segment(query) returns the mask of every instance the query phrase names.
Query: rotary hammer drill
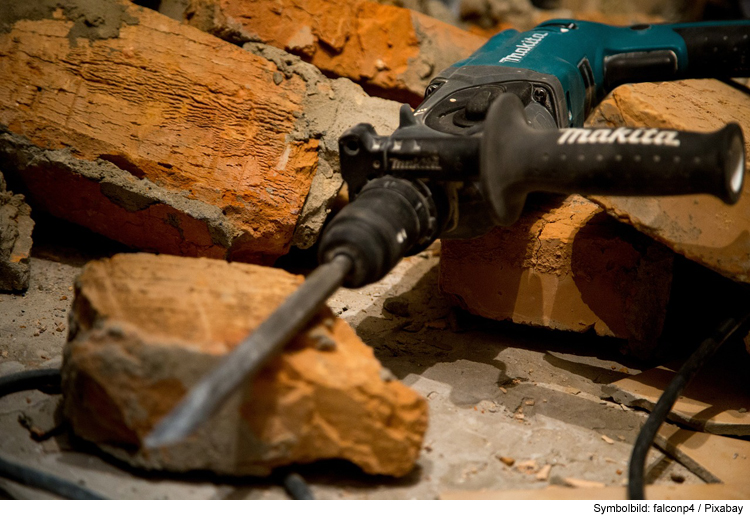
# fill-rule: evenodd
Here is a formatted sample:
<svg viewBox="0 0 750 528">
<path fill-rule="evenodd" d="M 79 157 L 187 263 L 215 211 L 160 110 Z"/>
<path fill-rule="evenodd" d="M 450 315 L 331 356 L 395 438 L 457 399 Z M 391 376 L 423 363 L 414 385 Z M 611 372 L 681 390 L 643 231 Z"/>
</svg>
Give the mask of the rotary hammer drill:
<svg viewBox="0 0 750 528">
<path fill-rule="evenodd" d="M 625 83 L 711 77 L 724 79 L 750 75 L 750 22 L 705 23 L 619 27 L 573 20 L 552 20 L 522 34 L 510 29 L 495 36 L 474 54 L 444 71 L 427 87 L 425 98 L 413 114 L 407 106 L 401 109 L 399 128 L 390 136 L 378 136 L 370 125 L 360 123 L 340 138 L 341 169 L 353 202 L 335 218 L 321 238 L 321 263 L 342 252 L 355 262 L 343 284 L 356 287 L 378 280 L 405 255 L 422 249 L 436 238 L 466 238 L 476 236 L 496 225 L 510 225 L 519 217 L 529 191 L 549 191 L 567 194 L 637 195 L 713 194 L 731 205 L 739 199 L 744 173 L 744 146 L 740 127 L 733 123 L 712 135 L 652 129 L 580 129 L 592 109 L 615 87 Z"/>
<path fill-rule="evenodd" d="M 512 29 L 498 34 L 472 55 L 442 72 L 426 89 L 425 99 L 414 112 L 405 104 L 400 110 L 400 126 L 391 136 L 379 136 L 368 123 L 350 128 L 340 139 L 341 171 L 352 199 L 322 232 L 319 249 L 320 265 L 291 297 L 213 370 L 204 377 L 144 441 L 147 449 L 181 440 L 214 412 L 230 393 L 279 351 L 314 315 L 338 286 L 359 287 L 379 280 L 405 256 L 419 251 L 439 237 L 467 238 L 479 235 L 496 225 L 511 225 L 520 215 L 528 192 L 547 191 L 569 194 L 654 195 L 709 193 L 732 205 L 739 199 L 744 180 L 744 144 L 740 126 L 733 124 L 709 134 L 650 129 L 583 129 L 584 119 L 609 91 L 624 83 L 712 77 L 725 79 L 750 76 L 750 22 L 644 25 L 623 28 L 572 20 L 553 20 L 522 34 Z"/>
</svg>

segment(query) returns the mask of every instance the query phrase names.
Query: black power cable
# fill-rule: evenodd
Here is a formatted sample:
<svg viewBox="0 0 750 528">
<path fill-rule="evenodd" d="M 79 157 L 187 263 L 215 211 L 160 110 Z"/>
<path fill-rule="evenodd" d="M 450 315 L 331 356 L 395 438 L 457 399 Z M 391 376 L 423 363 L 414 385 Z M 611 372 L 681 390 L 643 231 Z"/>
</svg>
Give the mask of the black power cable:
<svg viewBox="0 0 750 528">
<path fill-rule="evenodd" d="M 16 463 L 0 457 L 0 476 L 20 483 L 27 486 L 48 491 L 64 498 L 78 500 L 98 500 L 107 498 L 74 483 L 58 477 L 21 464 Z"/>
<path fill-rule="evenodd" d="M 48 491 L 64 498 L 82 500 L 106 499 L 106 497 L 85 488 L 77 484 L 58 477 L 18 463 L 11 461 L 0 456 L 0 476 L 27 486 Z M 40 369 L 11 374 L 0 378 L 0 397 L 14 393 L 34 389 L 49 393 L 60 393 L 60 371 L 56 369 Z"/>
<path fill-rule="evenodd" d="M 9 460 L 0 456 L 0 477 L 6 478 L 30 487 L 45 490 L 67 499 L 86 500 L 106 499 L 106 497 L 64 479 Z M 50 394 L 57 394 L 61 392 L 61 378 L 59 369 L 39 369 L 16 373 L 0 377 L 0 398 L 13 393 L 29 390 L 38 390 Z M 311 500 L 315 498 L 306 482 L 298 473 L 290 472 L 283 477 L 283 486 L 291 498 L 299 500 Z"/>
<path fill-rule="evenodd" d="M 306 482 L 298 473 L 290 472 L 285 475 L 283 479 L 283 486 L 292 499 L 299 500 L 314 500 L 315 498 Z"/>
<path fill-rule="evenodd" d="M 37 369 L 39 370 L 24 371 L 0 377 L 0 398 L 13 393 L 28 390 L 39 390 L 51 394 L 60 392 L 60 373 L 59 369 Z"/>
<path fill-rule="evenodd" d="M 688 358 L 669 384 L 659 399 L 639 433 L 633 448 L 629 465 L 628 484 L 628 499 L 633 500 L 644 500 L 644 472 L 646 456 L 660 427 L 680 395 L 705 363 L 725 342 L 729 338 L 742 327 L 746 327 L 750 318 L 750 310 L 743 312 L 739 317 L 730 317 L 723 321 L 712 336 L 703 341 L 692 355 Z"/>
</svg>

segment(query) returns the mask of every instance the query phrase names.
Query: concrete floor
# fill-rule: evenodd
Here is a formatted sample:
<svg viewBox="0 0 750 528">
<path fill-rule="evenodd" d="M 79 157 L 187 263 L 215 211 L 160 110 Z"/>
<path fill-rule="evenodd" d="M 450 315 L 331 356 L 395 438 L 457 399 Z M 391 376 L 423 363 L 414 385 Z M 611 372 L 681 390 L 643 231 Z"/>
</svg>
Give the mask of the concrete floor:
<svg viewBox="0 0 750 528">
<path fill-rule="evenodd" d="M 523 489 L 559 484 L 569 477 L 616 486 L 624 483 L 631 445 L 646 414 L 603 399 L 602 386 L 643 369 L 618 353 L 621 344 L 616 340 L 542 330 L 483 320 L 453 309 L 438 292 L 437 282 L 439 245 L 404 261 L 382 282 L 357 291 L 341 290 L 329 301 L 330 306 L 371 346 L 385 367 L 430 401 L 430 425 L 416 471 L 401 479 L 367 476 L 348 463 L 330 460 L 295 469 L 306 478 L 317 498 L 435 499 L 448 490 Z M 65 434 L 38 443 L 18 419 L 47 430 L 54 424 L 54 412 L 60 397 L 32 391 L 0 399 L 0 452 L 5 456 L 84 484 L 112 498 L 139 499 L 288 498 L 276 479 L 221 479 L 203 474 L 184 476 L 135 472 Z M 117 245 L 78 229 L 46 219 L 37 228 L 30 289 L 24 295 L 0 294 L 0 374 L 59 365 L 67 331 L 67 312 L 72 301 L 71 284 L 85 262 L 121 250 Z M 673 479 L 696 484 L 702 480 L 668 457 L 652 449 L 648 472 L 649 482 L 674 484 Z M 11 498 L 46 498 L 52 496 L 0 478 L 0 489 Z M 547 480 L 539 480 L 535 474 L 548 463 L 551 467 Z M 509 468 L 499 457 L 515 458 L 516 464 Z"/>
</svg>

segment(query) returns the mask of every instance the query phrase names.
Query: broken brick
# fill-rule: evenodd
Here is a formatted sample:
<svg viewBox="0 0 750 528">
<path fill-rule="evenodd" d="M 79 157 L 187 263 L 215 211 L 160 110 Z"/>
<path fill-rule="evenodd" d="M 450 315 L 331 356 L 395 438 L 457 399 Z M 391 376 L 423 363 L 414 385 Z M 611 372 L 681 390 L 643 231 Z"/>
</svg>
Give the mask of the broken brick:
<svg viewBox="0 0 750 528">
<path fill-rule="evenodd" d="M 349 78 L 361 84 L 370 94 L 406 102 L 414 106 L 421 102 L 425 89 L 432 78 L 445 68 L 468 56 L 485 43 L 486 39 L 420 13 L 399 7 L 362 0 L 344 2 L 329 0 L 190 0 L 182 11 L 171 5 L 166 6 L 169 13 L 205 31 L 234 42 L 260 41 L 300 56 L 331 76 Z"/>
<path fill-rule="evenodd" d="M 675 251 L 733 280 L 750 283 L 750 187 L 746 181 L 740 201 L 732 206 L 725 204 L 716 197 L 705 195 L 693 195 L 673 197 L 590 197 L 612 215 L 661 242 Z M 746 151 L 750 140 L 750 110 L 746 94 L 717 80 L 702 79 L 660 83 L 649 83 L 621 86 L 599 105 L 587 122 L 593 126 L 659 127 L 704 132 L 715 131 L 731 122 L 738 122 L 745 130 Z"/>
<path fill-rule="evenodd" d="M 304 279 L 281 270 L 217 260 L 143 254 L 123 254 L 87 264 L 77 281 L 69 337 L 64 353 L 63 376 L 64 411 L 76 434 L 135 466 L 174 471 L 209 470 L 224 474 L 265 475 L 277 466 L 334 458 L 348 459 L 368 473 L 401 476 L 411 471 L 419 454 L 427 423 L 427 401 L 384 371 L 372 352 L 346 323 L 324 308 L 313 322 L 255 377 L 228 399 L 216 416 L 181 443 L 149 451 L 140 446 L 143 438 L 195 383 L 264 320 Z"/>
<path fill-rule="evenodd" d="M 30 216 L 31 208 L 24 202 L 24 195 L 16 194 L 6 190 L 5 180 L 2 173 L 0 173 L 0 290 L 23 291 L 28 288 L 30 276 L 30 255 L 32 244 L 32 234 L 34 223 Z"/>
<path fill-rule="evenodd" d="M 97 3 L 69 0 L 77 8 L 49 12 L 46 19 L 2 21 L 8 31 L 0 34 L 0 163 L 23 181 L 31 204 L 138 249 L 189 256 L 203 256 L 266 263 L 287 252 L 291 244 L 307 247 L 313 243 L 342 181 L 337 171 L 337 135 L 360 121 L 372 121 L 380 133 L 389 133 L 397 122 L 398 104 L 368 98 L 360 88 L 345 79 L 329 81 L 315 68 L 290 55 L 257 46 L 250 52 L 148 9 L 112 0 Z M 95 20 L 97 31 L 82 31 L 79 17 Z"/>
<path fill-rule="evenodd" d="M 648 348 L 660 335 L 670 291 L 673 261 L 672 253 L 659 244 L 610 218 L 599 206 L 579 196 L 566 198 L 546 197 L 540 202 L 528 204 L 526 212 L 515 225 L 505 228 L 496 228 L 484 236 L 468 240 L 443 240 L 440 273 L 440 288 L 465 309 L 480 316 L 555 329 L 582 332 L 592 329 L 600 335 L 629 339 L 633 349 Z"/>
</svg>

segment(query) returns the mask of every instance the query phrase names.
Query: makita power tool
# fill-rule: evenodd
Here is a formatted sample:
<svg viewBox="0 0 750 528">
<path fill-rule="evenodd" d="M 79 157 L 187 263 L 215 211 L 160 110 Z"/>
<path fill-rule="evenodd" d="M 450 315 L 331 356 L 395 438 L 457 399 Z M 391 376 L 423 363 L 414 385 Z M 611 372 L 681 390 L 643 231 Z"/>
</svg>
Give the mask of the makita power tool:
<svg viewBox="0 0 750 528">
<path fill-rule="evenodd" d="M 750 21 L 620 27 L 572 20 L 553 20 L 522 34 L 512 29 L 499 34 L 471 56 L 442 72 L 427 88 L 424 100 L 413 113 L 407 104 L 401 108 L 399 128 L 390 136 L 379 136 L 369 124 L 356 125 L 340 138 L 341 171 L 352 200 L 331 222 L 320 237 L 320 265 L 285 303 L 214 370 L 201 380 L 144 441 L 148 449 L 179 440 L 208 418 L 232 391 L 291 339 L 339 286 L 358 287 L 380 280 L 403 256 L 420 251 L 438 237 L 464 238 L 477 236 L 496 225 L 511 225 L 520 215 L 528 192 L 547 191 L 567 194 L 640 195 L 713 194 L 729 204 L 737 202 L 744 182 L 744 141 L 737 123 L 710 134 L 651 129 L 583 129 L 584 119 L 609 91 L 623 83 L 711 77 L 725 79 L 750 76 Z"/>
</svg>

